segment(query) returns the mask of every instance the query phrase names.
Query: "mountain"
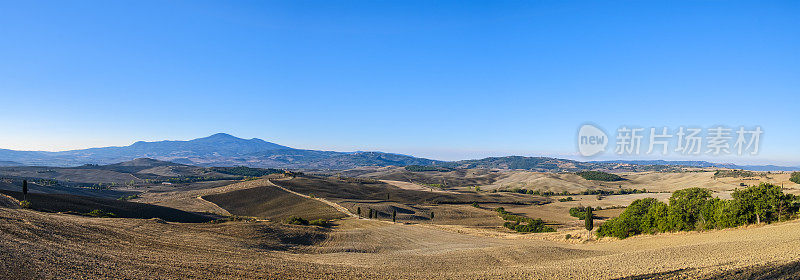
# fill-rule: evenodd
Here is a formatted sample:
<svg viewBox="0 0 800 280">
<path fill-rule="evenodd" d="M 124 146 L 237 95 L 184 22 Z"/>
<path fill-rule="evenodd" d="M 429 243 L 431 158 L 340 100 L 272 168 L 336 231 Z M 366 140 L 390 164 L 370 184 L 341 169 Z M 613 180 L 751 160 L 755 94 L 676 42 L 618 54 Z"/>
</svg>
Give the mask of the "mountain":
<svg viewBox="0 0 800 280">
<path fill-rule="evenodd" d="M 16 165 L 63 166 L 78 166 L 86 164 L 111 164 L 109 168 L 122 168 L 126 166 L 117 166 L 112 163 L 136 160 L 124 164 L 153 164 L 152 160 L 168 161 L 188 165 L 211 166 L 242 166 L 272 168 L 311 169 L 348 169 L 362 166 L 417 165 L 430 165 L 440 162 L 438 161 L 397 154 L 377 152 L 339 152 L 296 149 L 272 143 L 257 138 L 243 139 L 222 132 L 208 137 L 185 141 L 166 141 L 148 142 L 140 141 L 128 146 L 95 148 L 59 152 L 17 151 L 0 149 L 0 161 L 12 161 Z"/>
</svg>

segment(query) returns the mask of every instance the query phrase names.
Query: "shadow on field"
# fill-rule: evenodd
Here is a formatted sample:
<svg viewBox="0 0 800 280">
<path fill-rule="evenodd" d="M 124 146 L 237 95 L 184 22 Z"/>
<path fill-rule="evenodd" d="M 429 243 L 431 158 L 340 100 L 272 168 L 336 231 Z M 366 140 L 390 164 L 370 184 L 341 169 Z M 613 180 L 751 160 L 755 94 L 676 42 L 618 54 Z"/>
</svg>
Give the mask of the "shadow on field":
<svg viewBox="0 0 800 280">
<path fill-rule="evenodd" d="M 115 217 L 124 218 L 138 218 L 143 219 L 158 218 L 170 222 L 195 223 L 207 222 L 214 219 L 211 217 L 199 214 L 161 206 L 112 199 L 64 194 L 48 194 L 30 193 L 25 196 L 20 192 L 0 190 L 0 192 L 21 201 L 27 199 L 31 204 L 31 209 L 44 212 L 61 212 L 79 214 L 85 214 L 95 210 L 113 213 Z"/>
<path fill-rule="evenodd" d="M 691 275 L 697 269 L 682 269 L 658 273 L 638 275 L 618 279 L 634 280 L 641 279 L 685 279 L 690 278 L 715 280 L 716 279 L 800 279 L 800 261 L 783 264 L 752 266 L 744 268 L 729 270 L 709 276 L 699 277 Z"/>
</svg>

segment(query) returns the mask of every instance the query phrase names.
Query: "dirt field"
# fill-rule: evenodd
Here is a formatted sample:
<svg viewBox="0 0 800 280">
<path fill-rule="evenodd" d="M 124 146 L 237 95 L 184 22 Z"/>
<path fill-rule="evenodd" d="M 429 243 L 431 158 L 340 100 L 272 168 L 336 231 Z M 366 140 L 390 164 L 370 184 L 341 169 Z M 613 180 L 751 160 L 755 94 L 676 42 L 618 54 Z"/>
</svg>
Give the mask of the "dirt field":
<svg viewBox="0 0 800 280">
<path fill-rule="evenodd" d="M 307 194 L 312 194 L 316 196 L 331 199 L 355 200 L 386 201 L 408 204 L 432 204 L 453 203 L 468 204 L 474 202 L 516 203 L 529 204 L 540 204 L 551 200 L 547 198 L 511 193 L 484 193 L 465 192 L 461 193 L 443 192 L 435 192 L 403 189 L 389 184 L 378 181 L 365 183 L 340 180 L 333 178 L 303 177 L 297 177 L 290 180 L 273 180 L 274 183 L 300 193 Z"/>
<path fill-rule="evenodd" d="M 264 186 L 238 190 L 217 194 L 207 195 L 202 198 L 216 204 L 234 215 L 264 218 L 276 221 L 280 221 L 293 216 L 301 217 L 309 220 L 318 219 L 333 219 L 342 218 L 346 216 L 332 207 L 313 199 L 304 198 L 290 193 L 273 186 Z"/>
<path fill-rule="evenodd" d="M 635 189 L 644 189 L 657 192 L 668 192 L 691 187 L 698 187 L 710 189 L 714 191 L 729 191 L 737 188 L 741 188 L 740 184 L 752 185 L 765 182 L 781 185 L 789 192 L 794 193 L 800 192 L 800 185 L 789 181 L 790 173 L 758 173 L 764 176 L 733 178 L 735 177 L 715 177 L 713 171 L 705 172 L 689 172 L 675 173 L 653 172 L 624 173 L 618 174 L 627 180 L 613 182 L 591 181 L 574 174 L 567 174 L 515 171 L 508 171 L 494 183 L 481 187 L 486 190 L 512 188 L 524 188 L 534 190 L 561 192 L 568 191 L 573 193 L 582 191 L 599 189 L 606 190 L 616 190 L 620 188 Z"/>
<path fill-rule="evenodd" d="M 117 217 L 130 218 L 141 218 L 145 219 L 154 218 L 159 218 L 166 221 L 177 222 L 189 222 L 194 223 L 211 221 L 213 217 L 161 206 L 117 200 L 62 194 L 36 194 L 30 193 L 26 196 L 19 192 L 0 190 L 0 193 L 7 195 L 21 201 L 24 198 L 31 203 L 31 208 L 39 211 L 52 212 L 68 212 L 81 214 L 85 214 L 95 210 L 99 210 L 112 213 Z"/>
<path fill-rule="evenodd" d="M 232 222 L 220 224 L 164 224 L 149 220 L 92 218 L 15 209 L 0 208 L 0 278 L 32 278 L 43 279 L 66 278 L 116 279 L 121 278 L 147 279 L 161 278 L 229 279 L 277 278 L 290 279 L 369 279 L 448 278 L 471 279 L 484 278 L 528 279 L 535 278 L 611 279 L 620 277 L 674 279 L 697 278 L 752 279 L 786 276 L 798 277 L 800 254 L 800 223 L 796 221 L 757 227 L 706 232 L 639 236 L 623 240 L 605 240 L 574 244 L 569 242 L 528 239 L 537 235 L 491 235 L 450 226 L 393 224 L 388 222 L 346 219 L 330 230 L 313 227 L 289 226 L 265 222 Z"/>
</svg>

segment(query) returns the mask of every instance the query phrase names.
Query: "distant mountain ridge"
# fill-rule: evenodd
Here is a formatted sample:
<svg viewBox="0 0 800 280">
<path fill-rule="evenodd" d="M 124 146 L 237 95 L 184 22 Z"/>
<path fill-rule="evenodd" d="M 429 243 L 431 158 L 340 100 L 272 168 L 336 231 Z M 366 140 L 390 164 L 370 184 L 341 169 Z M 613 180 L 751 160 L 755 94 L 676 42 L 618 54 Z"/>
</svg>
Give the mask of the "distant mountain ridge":
<svg viewBox="0 0 800 280">
<path fill-rule="evenodd" d="M 61 167 L 89 164 L 113 164 L 141 158 L 148 158 L 190 165 L 207 166 L 242 166 L 272 168 L 313 169 L 348 169 L 362 166 L 417 165 L 430 165 L 440 162 L 438 161 L 397 154 L 377 152 L 338 152 L 295 149 L 258 139 L 242 139 L 222 132 L 207 137 L 184 141 L 163 141 L 149 142 L 139 141 L 128 146 L 95 148 L 57 152 L 0 150 L 0 162 L 6 162 L 6 166 L 15 164 L 22 165 L 54 166 Z"/>
<path fill-rule="evenodd" d="M 675 166 L 698 167 L 729 168 L 727 169 L 741 169 L 755 171 L 800 171 L 800 167 L 769 165 L 739 165 L 731 163 L 714 163 L 706 161 L 678 161 L 656 160 L 613 160 L 609 161 L 593 161 L 593 163 L 616 163 L 623 164 L 646 165 L 658 165 Z"/>
<path fill-rule="evenodd" d="M 10 166 L 19 165 L 64 167 L 91 164 L 106 165 L 146 158 L 188 165 L 203 166 L 242 166 L 266 168 L 340 170 L 368 166 L 406 166 L 411 165 L 476 168 L 525 170 L 547 172 L 571 172 L 587 170 L 628 171 L 665 171 L 674 170 L 682 166 L 745 169 L 760 171 L 783 171 L 800 170 L 796 167 L 766 166 L 741 166 L 730 164 L 719 164 L 702 161 L 666 161 L 662 160 L 606 161 L 583 162 L 579 161 L 546 157 L 534 157 L 512 156 L 456 161 L 440 161 L 398 154 L 379 152 L 340 152 L 297 149 L 265 141 L 257 138 L 243 139 L 222 132 L 206 137 L 184 141 L 161 141 L 149 142 L 139 141 L 128 146 L 95 148 L 57 152 L 0 150 L 0 166 Z M 147 163 L 144 159 L 125 164 Z"/>
</svg>

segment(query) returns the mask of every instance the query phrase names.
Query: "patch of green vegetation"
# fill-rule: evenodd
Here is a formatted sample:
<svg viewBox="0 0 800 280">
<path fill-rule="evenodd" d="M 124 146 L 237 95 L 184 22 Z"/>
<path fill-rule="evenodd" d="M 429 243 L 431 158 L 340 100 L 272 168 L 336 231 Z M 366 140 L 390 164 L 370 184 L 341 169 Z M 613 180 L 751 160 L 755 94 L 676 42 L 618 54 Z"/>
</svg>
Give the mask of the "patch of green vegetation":
<svg viewBox="0 0 800 280">
<path fill-rule="evenodd" d="M 216 224 L 228 222 L 240 221 L 251 222 L 256 221 L 256 219 L 254 218 L 238 216 L 234 215 L 234 216 L 208 221 L 207 223 Z"/>
<path fill-rule="evenodd" d="M 123 196 L 117 199 L 120 200 L 125 201 L 128 200 L 132 200 L 140 197 L 139 196 L 138 194 L 134 194 L 132 195 L 127 196 Z"/>
<path fill-rule="evenodd" d="M 752 171 L 738 170 L 716 170 L 713 176 L 716 178 L 727 177 L 739 178 L 742 177 L 755 177 L 759 176 L 761 177 L 766 176 Z"/>
<path fill-rule="evenodd" d="M 503 226 L 509 229 L 513 230 L 517 232 L 532 233 L 551 232 L 555 232 L 555 229 L 547 226 L 545 224 L 541 219 L 534 219 L 522 216 L 516 215 L 506 211 L 503 207 L 499 207 L 494 210 L 499 214 L 502 219 L 508 221 L 503 224 Z"/>
<path fill-rule="evenodd" d="M 106 212 L 102 210 L 98 209 L 96 209 L 86 214 L 86 215 L 94 217 L 103 218 L 113 218 L 117 216 L 114 213 L 110 212 Z"/>
<path fill-rule="evenodd" d="M 315 226 L 326 227 L 330 226 L 330 224 L 328 220 L 320 219 L 309 221 L 301 217 L 297 217 L 293 216 L 289 218 L 284 221 L 288 224 L 310 226 L 308 225 Z"/>
<path fill-rule="evenodd" d="M 453 170 L 454 169 L 443 167 L 428 166 L 414 165 L 410 165 L 404 167 L 407 171 L 416 172 L 448 172 Z"/>
<path fill-rule="evenodd" d="M 587 180 L 606 181 L 621 181 L 625 179 L 615 174 L 607 173 L 608 172 L 594 171 L 584 171 L 582 172 L 575 173 L 578 175 L 582 177 Z"/>
<path fill-rule="evenodd" d="M 692 188 L 676 191 L 669 200 L 669 205 L 652 198 L 640 199 L 633 202 L 619 217 L 611 219 L 601 225 L 598 231 L 598 236 L 611 236 L 619 238 L 626 238 L 630 236 L 645 233 L 685 231 L 729 228 L 749 224 L 765 222 L 779 221 L 795 216 L 800 208 L 800 202 L 797 197 L 791 194 L 784 194 L 780 186 L 763 183 L 757 186 L 751 186 L 744 189 L 734 191 L 732 200 L 725 200 L 717 198 L 712 198 L 710 190 L 699 188 Z"/>
<path fill-rule="evenodd" d="M 21 201 L 20 202 L 20 207 L 24 209 L 30 209 L 31 207 L 31 203 L 29 201 L 25 200 Z"/>
<path fill-rule="evenodd" d="M 330 226 L 330 222 L 328 220 L 320 219 L 316 219 L 318 220 L 313 220 L 309 222 L 309 225 L 319 226 L 322 227 L 326 227 Z"/>
<path fill-rule="evenodd" d="M 557 200 L 560 202 L 566 202 L 573 201 L 575 200 L 571 197 L 567 197 L 565 198 L 561 198 Z"/>
<path fill-rule="evenodd" d="M 308 225 L 309 223 L 309 221 L 300 217 L 297 217 L 293 216 L 288 218 L 285 220 L 285 223 L 289 224 L 300 225 Z"/>
<path fill-rule="evenodd" d="M 444 186 L 443 184 L 435 184 L 437 183 L 431 184 L 427 184 L 423 183 L 420 185 L 429 186 L 427 187 L 437 188 L 441 189 L 445 187 Z"/>
<path fill-rule="evenodd" d="M 573 207 L 569 209 L 569 212 L 570 216 L 578 218 L 580 220 L 584 220 L 586 216 L 587 208 L 587 207 L 580 206 L 578 207 Z"/>
</svg>

